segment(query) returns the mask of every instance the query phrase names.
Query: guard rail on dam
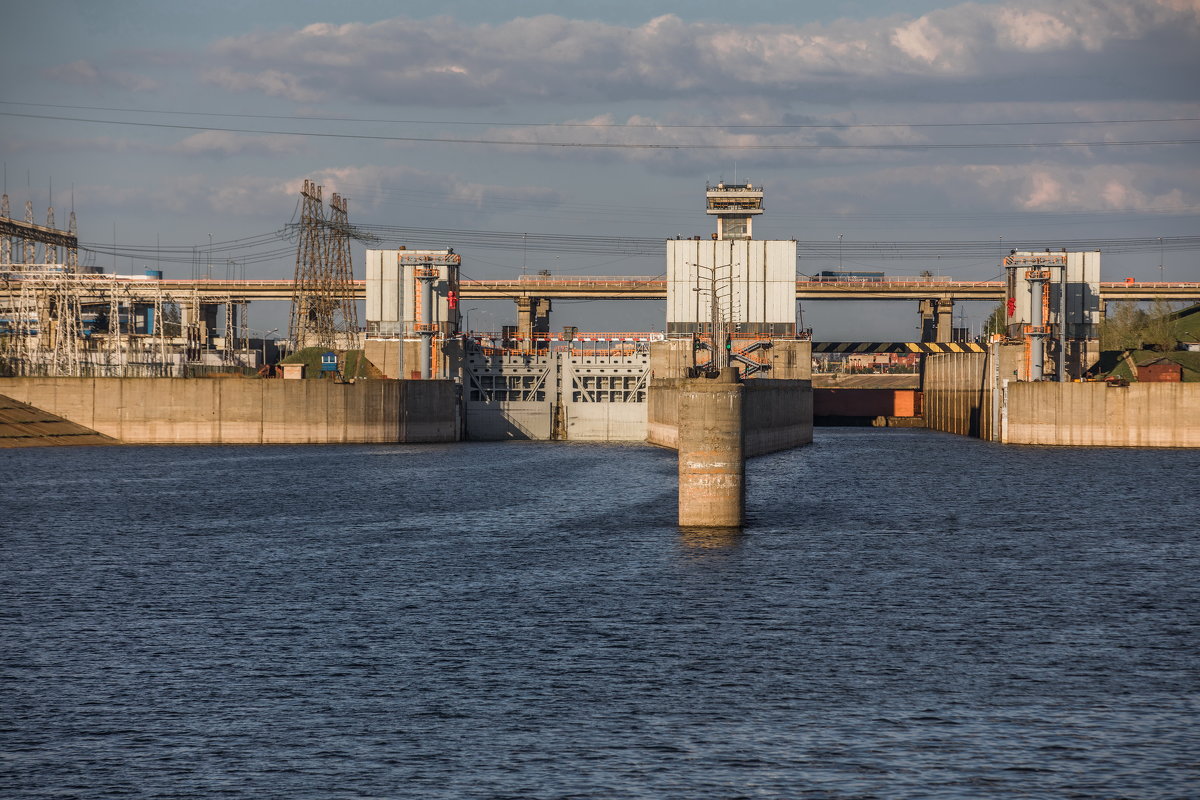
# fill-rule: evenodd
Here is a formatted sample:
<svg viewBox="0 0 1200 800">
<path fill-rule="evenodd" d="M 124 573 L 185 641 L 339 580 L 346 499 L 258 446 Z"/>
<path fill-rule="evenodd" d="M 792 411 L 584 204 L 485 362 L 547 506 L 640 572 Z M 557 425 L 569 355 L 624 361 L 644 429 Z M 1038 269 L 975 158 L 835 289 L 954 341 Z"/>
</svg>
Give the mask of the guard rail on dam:
<svg viewBox="0 0 1200 800">
<path fill-rule="evenodd" d="M 458 386 L 452 381 L 414 381 L 376 380 L 344 383 L 322 380 L 95 378 L 0 378 L 0 394 L 50 413 L 126 444 L 292 444 L 446 442 L 462 439 Z"/>
</svg>

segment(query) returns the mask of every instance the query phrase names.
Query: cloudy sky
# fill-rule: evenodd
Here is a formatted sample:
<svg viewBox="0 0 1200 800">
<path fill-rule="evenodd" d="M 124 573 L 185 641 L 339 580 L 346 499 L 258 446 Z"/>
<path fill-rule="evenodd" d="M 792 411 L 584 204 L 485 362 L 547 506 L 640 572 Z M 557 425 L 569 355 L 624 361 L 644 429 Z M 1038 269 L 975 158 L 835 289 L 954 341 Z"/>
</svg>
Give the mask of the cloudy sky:
<svg viewBox="0 0 1200 800">
<path fill-rule="evenodd" d="M 664 238 L 713 231 L 702 209 L 705 181 L 748 180 L 765 185 L 767 213 L 756 223 L 756 237 L 800 240 L 800 272 L 839 267 L 909 275 L 927 269 L 977 281 L 997 276 L 1000 253 L 1027 243 L 1094 241 L 1105 249 L 1104 276 L 1200 280 L 1198 251 L 1124 247 L 1114 240 L 1196 235 L 1200 202 L 1200 0 L 1023 0 L 965 3 L 919 0 L 625 2 L 450 0 L 442 2 L 110 2 L 7 3 L 0 39 L 6 82 L 0 93 L 0 153 L 15 217 L 31 199 L 40 222 L 52 195 L 61 225 L 73 199 L 82 239 L 100 251 L 95 262 L 119 272 L 140 271 L 147 260 L 136 248 L 163 246 L 167 276 L 191 275 L 191 247 L 205 263 L 207 243 L 247 239 L 245 247 L 219 246 L 212 272 L 288 278 L 295 267 L 286 242 L 270 237 L 294 219 L 298 188 L 307 176 L 348 197 L 353 223 L 435 229 L 463 254 L 466 275 L 489 278 L 545 269 L 560 275 L 655 274 L 664 270 L 662 259 L 515 248 L 512 237 L 482 237 L 454 231 Z M 908 338 L 916 318 L 908 304 L 825 305 L 804 309 L 819 338 Z M 659 304 L 559 303 L 553 323 L 588 327 L 661 328 Z M 931 244 L 920 258 L 890 258 L 867 242 L 996 242 L 994 254 Z M 472 326 L 497 325 L 513 315 L 507 305 L 483 305 Z M 252 308 L 252 325 L 276 327 L 285 316 Z M 969 324 L 977 324 L 988 309 L 966 306 Z"/>
</svg>

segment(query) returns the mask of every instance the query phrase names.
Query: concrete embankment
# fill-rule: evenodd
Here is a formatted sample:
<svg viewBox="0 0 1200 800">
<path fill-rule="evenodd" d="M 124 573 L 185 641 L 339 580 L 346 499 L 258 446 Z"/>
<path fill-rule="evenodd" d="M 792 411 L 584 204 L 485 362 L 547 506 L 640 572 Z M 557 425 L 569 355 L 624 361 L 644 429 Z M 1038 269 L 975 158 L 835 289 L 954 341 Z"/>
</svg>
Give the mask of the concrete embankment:
<svg viewBox="0 0 1200 800">
<path fill-rule="evenodd" d="M 107 445 L 116 443 L 114 439 L 28 404 L 19 402 L 9 397 L 0 395 L 0 448 L 72 445 Z"/>
<path fill-rule="evenodd" d="M 740 383 L 744 457 L 751 457 L 804 445 L 812 442 L 812 419 L 813 399 L 811 381 L 759 379 Z M 647 442 L 678 450 L 679 434 L 680 390 L 687 379 L 656 378 L 651 381 L 648 396 Z"/>
<path fill-rule="evenodd" d="M 1200 447 L 1200 383 L 1134 383 L 1124 386 L 1095 382 L 1075 383 L 1044 381 L 1028 382 L 1011 379 L 1022 355 L 1020 347 L 997 347 L 995 365 L 990 354 L 966 353 L 928 356 L 925 370 L 924 403 L 927 428 L 1011 444 L 1096 446 Z"/>
<path fill-rule="evenodd" d="M 1101 383 L 1011 383 L 1006 389 L 1006 413 L 1001 425 L 1003 442 L 1017 444 L 1098 446 L 1200 447 L 1200 383 L 1135 383 L 1124 386 Z"/>
<path fill-rule="evenodd" d="M 953 353 L 926 355 L 923 388 L 923 412 L 927 428 L 986 439 L 993 439 L 992 422 L 993 410 L 991 365 L 987 353 Z"/>
<path fill-rule="evenodd" d="M 461 439 L 461 419 L 457 385 L 450 381 L 361 381 L 351 384 L 312 380 L 101 378 L 0 378 L 0 393 L 126 444 L 229 444 L 443 442 Z"/>
</svg>

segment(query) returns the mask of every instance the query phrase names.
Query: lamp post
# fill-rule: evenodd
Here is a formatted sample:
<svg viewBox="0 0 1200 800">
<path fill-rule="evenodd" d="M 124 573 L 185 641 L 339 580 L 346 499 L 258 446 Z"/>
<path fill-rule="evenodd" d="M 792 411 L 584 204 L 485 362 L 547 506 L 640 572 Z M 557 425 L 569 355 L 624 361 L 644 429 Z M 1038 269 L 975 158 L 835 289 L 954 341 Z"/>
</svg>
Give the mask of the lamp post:
<svg viewBox="0 0 1200 800">
<path fill-rule="evenodd" d="M 839 248 L 839 271 L 843 270 L 843 253 L 842 246 L 843 234 L 839 232 L 838 236 Z"/>
<path fill-rule="evenodd" d="M 275 333 L 280 332 L 278 328 L 267 331 L 260 331 L 256 329 L 251 329 L 262 334 L 260 340 L 261 366 L 266 364 L 266 359 L 265 350 L 267 337 Z"/>
<path fill-rule="evenodd" d="M 469 334 L 471 330 L 469 323 L 469 313 L 472 311 L 478 310 L 478 307 L 471 307 L 463 310 L 463 326 Z"/>
</svg>

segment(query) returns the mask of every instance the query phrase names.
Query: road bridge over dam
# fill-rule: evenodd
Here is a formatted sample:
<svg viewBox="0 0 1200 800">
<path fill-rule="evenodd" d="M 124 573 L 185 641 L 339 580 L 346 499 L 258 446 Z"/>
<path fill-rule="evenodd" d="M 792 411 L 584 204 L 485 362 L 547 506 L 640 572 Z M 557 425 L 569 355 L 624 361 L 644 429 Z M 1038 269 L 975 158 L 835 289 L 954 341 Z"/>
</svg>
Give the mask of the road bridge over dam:
<svg viewBox="0 0 1200 800">
<path fill-rule="evenodd" d="M 603 276 L 572 278 L 536 277 L 508 279 L 459 279 L 459 294 L 463 300 L 496 300 L 526 298 L 559 299 L 666 300 L 668 282 L 661 276 Z M 917 301 L 930 299 L 1002 301 L 1007 289 L 1003 281 L 964 281 L 949 279 L 890 278 L 880 281 L 796 281 L 795 298 L 801 300 L 859 301 L 872 300 L 898 300 Z M 246 302 L 258 300 L 292 301 L 296 283 L 290 279 L 159 279 L 131 276 L 77 274 L 71 277 L 85 296 L 88 283 L 95 283 L 98 289 L 116 281 L 131 298 L 150 300 L 156 293 L 182 297 L 198 296 L 204 302 Z M 1104 301 L 1140 301 L 1155 300 L 1200 302 L 1200 282 L 1102 281 L 1099 294 Z M 20 292 L 21 282 L 37 271 L 0 273 L 0 300 Z M 351 291 L 353 299 L 366 299 L 366 280 L 354 280 Z"/>
</svg>

